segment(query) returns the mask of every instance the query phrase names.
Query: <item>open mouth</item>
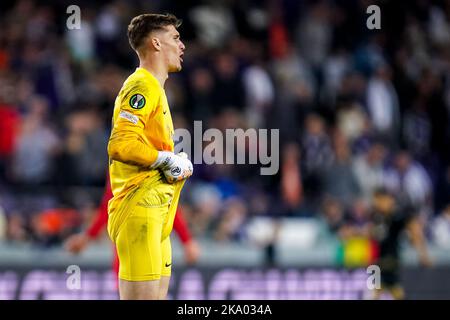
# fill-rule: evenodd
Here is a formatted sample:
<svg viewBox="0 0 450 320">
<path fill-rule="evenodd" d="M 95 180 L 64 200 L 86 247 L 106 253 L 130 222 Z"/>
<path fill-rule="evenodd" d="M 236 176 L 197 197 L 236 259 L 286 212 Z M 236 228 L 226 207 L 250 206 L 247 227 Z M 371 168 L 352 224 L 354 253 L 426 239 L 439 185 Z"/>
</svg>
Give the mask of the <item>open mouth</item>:
<svg viewBox="0 0 450 320">
<path fill-rule="evenodd" d="M 179 57 L 181 62 L 183 62 L 183 55 L 185 54 L 181 54 Z"/>
</svg>

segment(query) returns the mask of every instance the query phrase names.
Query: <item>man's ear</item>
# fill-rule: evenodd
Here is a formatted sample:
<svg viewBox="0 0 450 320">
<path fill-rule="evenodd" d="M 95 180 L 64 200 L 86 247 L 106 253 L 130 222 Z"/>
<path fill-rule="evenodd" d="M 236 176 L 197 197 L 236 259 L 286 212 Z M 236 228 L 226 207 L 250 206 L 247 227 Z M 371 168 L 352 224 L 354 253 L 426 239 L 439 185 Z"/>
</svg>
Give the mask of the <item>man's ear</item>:
<svg viewBox="0 0 450 320">
<path fill-rule="evenodd" d="M 152 37 L 151 40 L 151 44 L 156 51 L 160 51 L 161 49 L 161 43 L 159 39 L 155 37 Z"/>
</svg>

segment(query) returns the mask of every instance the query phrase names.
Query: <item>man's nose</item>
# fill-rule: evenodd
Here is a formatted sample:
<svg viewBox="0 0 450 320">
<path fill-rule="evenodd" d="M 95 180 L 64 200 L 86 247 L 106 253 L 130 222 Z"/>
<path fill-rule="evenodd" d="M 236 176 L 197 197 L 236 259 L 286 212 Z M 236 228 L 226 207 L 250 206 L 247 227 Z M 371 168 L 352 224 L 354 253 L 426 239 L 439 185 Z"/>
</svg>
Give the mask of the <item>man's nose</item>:
<svg viewBox="0 0 450 320">
<path fill-rule="evenodd" d="M 184 51 L 185 50 L 185 46 L 183 42 L 180 41 L 180 49 Z"/>
</svg>

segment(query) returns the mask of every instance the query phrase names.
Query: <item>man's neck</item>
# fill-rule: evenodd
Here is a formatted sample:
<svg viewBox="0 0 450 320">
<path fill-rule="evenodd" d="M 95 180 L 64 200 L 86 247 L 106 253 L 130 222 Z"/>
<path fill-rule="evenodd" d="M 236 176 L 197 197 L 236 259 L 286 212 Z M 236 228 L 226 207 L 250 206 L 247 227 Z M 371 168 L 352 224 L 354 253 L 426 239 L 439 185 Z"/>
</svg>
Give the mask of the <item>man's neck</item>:
<svg viewBox="0 0 450 320">
<path fill-rule="evenodd" d="M 165 81 L 167 80 L 168 76 L 168 72 L 166 68 L 165 68 L 161 65 L 157 63 L 146 61 L 141 61 L 140 64 L 140 68 L 143 68 L 150 72 L 158 81 L 163 89 L 164 87 Z"/>
</svg>

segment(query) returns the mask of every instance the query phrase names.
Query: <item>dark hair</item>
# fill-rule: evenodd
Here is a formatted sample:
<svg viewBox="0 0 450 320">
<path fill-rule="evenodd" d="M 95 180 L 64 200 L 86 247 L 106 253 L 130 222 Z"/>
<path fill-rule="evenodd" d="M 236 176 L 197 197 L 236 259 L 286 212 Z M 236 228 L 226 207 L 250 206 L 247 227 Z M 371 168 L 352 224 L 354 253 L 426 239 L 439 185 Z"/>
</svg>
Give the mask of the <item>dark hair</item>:
<svg viewBox="0 0 450 320">
<path fill-rule="evenodd" d="M 133 18 L 128 26 L 128 30 L 127 33 L 130 45 L 136 52 L 143 43 L 145 39 L 149 33 L 155 30 L 159 30 L 167 26 L 172 25 L 177 28 L 181 25 L 182 21 L 172 14 L 142 14 Z"/>
<path fill-rule="evenodd" d="M 391 192 L 385 187 L 377 187 L 374 191 L 374 196 L 394 196 L 392 192 Z"/>
</svg>

